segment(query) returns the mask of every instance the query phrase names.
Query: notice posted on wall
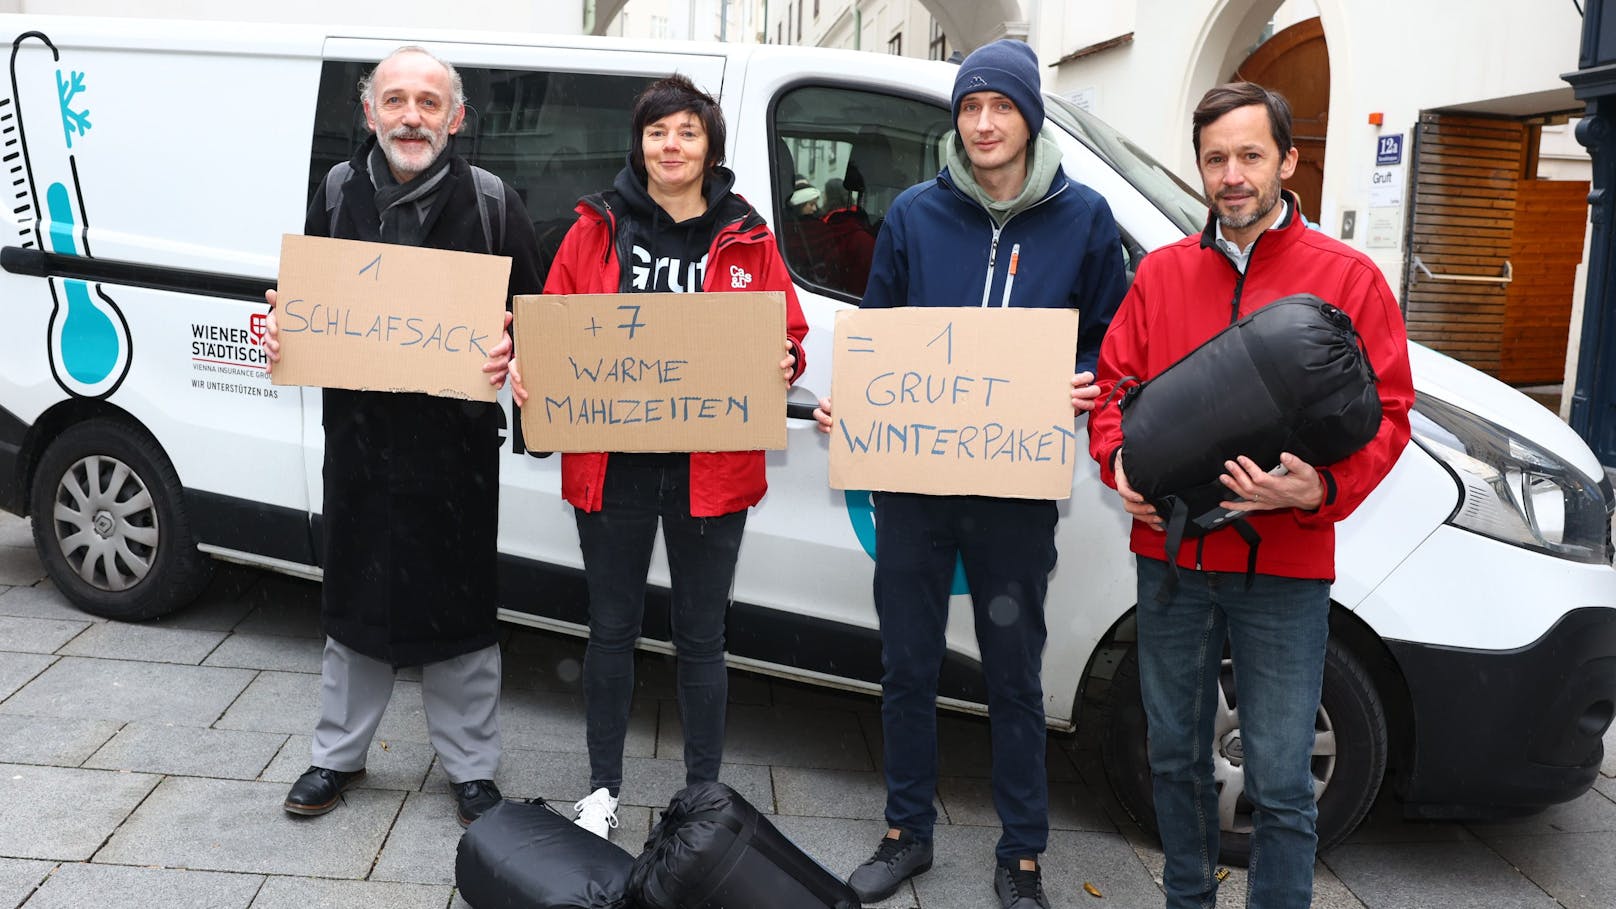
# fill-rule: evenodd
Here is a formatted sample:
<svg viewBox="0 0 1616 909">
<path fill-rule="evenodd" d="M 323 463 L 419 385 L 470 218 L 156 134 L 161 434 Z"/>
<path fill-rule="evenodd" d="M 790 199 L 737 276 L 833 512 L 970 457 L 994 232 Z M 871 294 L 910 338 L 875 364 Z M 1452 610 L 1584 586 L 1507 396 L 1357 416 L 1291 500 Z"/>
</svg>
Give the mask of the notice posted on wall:
<svg viewBox="0 0 1616 909">
<path fill-rule="evenodd" d="M 1070 393 L 1077 341 L 1078 315 L 1075 310 L 954 307 L 904 307 L 838 312 L 835 328 L 829 475 L 832 488 L 943 494 L 975 494 L 1017 498 L 1068 499 L 1076 459 L 1087 454 L 1076 433 Z"/>
<path fill-rule="evenodd" d="M 529 397 L 520 414 L 523 437 L 529 449 L 554 451 L 681 452 L 783 449 L 786 443 L 786 385 L 780 373 L 786 338 L 784 293 L 777 292 L 726 292 L 520 296 L 515 299 L 517 356 Z"/>
<path fill-rule="evenodd" d="M 283 236 L 276 314 L 280 343 L 280 361 L 271 373 L 275 384 L 416 393 L 492 402 L 497 392 L 480 369 L 502 337 L 511 260 L 504 257 L 386 244 L 295 235 Z"/>
</svg>

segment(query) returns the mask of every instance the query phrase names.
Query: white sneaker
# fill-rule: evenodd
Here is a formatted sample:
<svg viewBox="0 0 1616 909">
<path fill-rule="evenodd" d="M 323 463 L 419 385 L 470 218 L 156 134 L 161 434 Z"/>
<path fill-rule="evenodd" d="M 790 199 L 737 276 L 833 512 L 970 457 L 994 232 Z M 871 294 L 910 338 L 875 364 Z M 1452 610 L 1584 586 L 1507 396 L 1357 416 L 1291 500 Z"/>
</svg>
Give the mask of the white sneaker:
<svg viewBox="0 0 1616 909">
<path fill-rule="evenodd" d="M 575 803 L 574 808 L 577 813 L 575 823 L 582 828 L 603 838 L 608 838 L 610 829 L 618 826 L 616 811 L 620 800 L 611 796 L 607 788 L 599 788 L 583 799 Z"/>
</svg>

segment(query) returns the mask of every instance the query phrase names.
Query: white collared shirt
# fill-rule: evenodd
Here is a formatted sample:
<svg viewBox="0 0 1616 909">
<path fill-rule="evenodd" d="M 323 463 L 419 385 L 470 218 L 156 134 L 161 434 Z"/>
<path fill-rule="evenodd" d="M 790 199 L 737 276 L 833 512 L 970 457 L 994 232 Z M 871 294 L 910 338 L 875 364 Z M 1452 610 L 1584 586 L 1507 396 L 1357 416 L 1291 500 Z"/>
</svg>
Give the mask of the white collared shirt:
<svg viewBox="0 0 1616 909">
<path fill-rule="evenodd" d="M 1243 248 L 1224 236 L 1221 221 L 1216 221 L 1215 240 L 1221 250 L 1225 252 L 1240 273 L 1244 275 L 1252 249 L 1256 242 L 1255 238 Z M 1288 202 L 1282 194 L 1280 201 L 1280 214 L 1268 230 L 1278 229 L 1286 224 L 1289 212 Z"/>
</svg>

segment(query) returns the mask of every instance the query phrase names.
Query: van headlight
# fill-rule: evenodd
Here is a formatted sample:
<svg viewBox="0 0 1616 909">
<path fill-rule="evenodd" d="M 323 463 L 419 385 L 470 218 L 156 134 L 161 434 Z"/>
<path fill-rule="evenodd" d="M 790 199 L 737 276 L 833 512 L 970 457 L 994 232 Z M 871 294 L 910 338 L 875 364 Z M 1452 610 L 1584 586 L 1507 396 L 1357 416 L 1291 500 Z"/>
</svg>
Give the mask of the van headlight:
<svg viewBox="0 0 1616 909">
<path fill-rule="evenodd" d="M 1567 559 L 1592 563 L 1610 563 L 1612 495 L 1608 478 L 1592 479 L 1545 449 L 1503 427 L 1456 406 L 1425 395 L 1418 395 L 1410 415 L 1413 438 L 1420 446 L 1448 468 L 1458 481 L 1462 497 L 1448 523 L 1504 542 Z"/>
</svg>

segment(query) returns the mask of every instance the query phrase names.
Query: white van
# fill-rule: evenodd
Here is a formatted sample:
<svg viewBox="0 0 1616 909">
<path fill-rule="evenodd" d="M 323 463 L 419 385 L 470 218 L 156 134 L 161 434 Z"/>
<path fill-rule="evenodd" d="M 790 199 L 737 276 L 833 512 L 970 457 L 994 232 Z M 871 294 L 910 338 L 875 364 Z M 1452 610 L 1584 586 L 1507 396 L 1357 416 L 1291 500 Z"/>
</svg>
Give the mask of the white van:
<svg viewBox="0 0 1616 909">
<path fill-rule="evenodd" d="M 901 189 L 935 175 L 954 68 L 884 55 L 777 47 L 642 43 L 602 39 L 0 16 L 11 49 L 9 83 L 0 94 L 0 157 L 12 196 L 0 256 L 0 507 L 33 517 L 36 542 L 54 583 L 85 611 L 120 619 L 146 619 L 182 606 L 200 591 L 214 557 L 318 578 L 322 441 L 319 393 L 270 385 L 257 343 L 282 232 L 299 232 L 313 187 L 364 135 L 355 87 L 362 72 L 401 43 L 423 43 L 462 68 L 473 108 L 456 150 L 508 180 L 523 195 L 545 252 L 553 254 L 580 195 L 606 187 L 625 159 L 631 99 L 648 80 L 678 70 L 722 97 L 737 188 L 778 226 L 796 177 L 853 190 L 872 231 Z M 1555 416 L 1500 383 L 1416 346 L 1414 441 L 1383 485 L 1341 530 L 1334 616 L 1315 758 L 1322 844 L 1336 843 L 1357 824 L 1387 779 L 1413 815 L 1450 817 L 1525 811 L 1578 796 L 1596 780 L 1616 699 L 1616 570 L 1611 569 L 1611 487 L 1591 451 Z M 828 489 L 826 442 L 809 419 L 809 402 L 828 390 L 833 315 L 857 303 L 865 265 L 829 267 L 827 248 L 786 228 L 780 236 L 810 323 L 808 369 L 792 395 L 788 449 L 769 455 L 770 493 L 749 521 L 728 628 L 732 663 L 770 674 L 875 692 L 881 671 L 871 591 L 873 524 L 868 497 Z M 1050 727 L 1071 730 L 1088 704 L 1122 802 L 1149 824 L 1149 781 L 1132 648 L 1133 572 L 1124 513 L 1085 460 L 1062 510 L 1043 671 Z M 575 527 L 559 495 L 559 459 L 526 453 L 507 395 L 500 530 L 503 616 L 513 621 L 582 635 L 586 604 Z M 1127 260 L 1199 229 L 1206 209 L 1191 191 L 1122 136 L 1058 98 L 1048 98 L 1070 173 L 1107 196 L 1122 229 Z M 1243 791 L 1233 675 L 1217 727 L 1225 844 L 1237 859 L 1251 826 Z M 968 607 L 962 596 L 951 617 L 942 687 L 948 706 L 980 713 L 985 701 Z M 668 650 L 665 603 L 651 603 L 645 647 Z M 659 553 L 652 584 L 668 581 Z"/>
</svg>

